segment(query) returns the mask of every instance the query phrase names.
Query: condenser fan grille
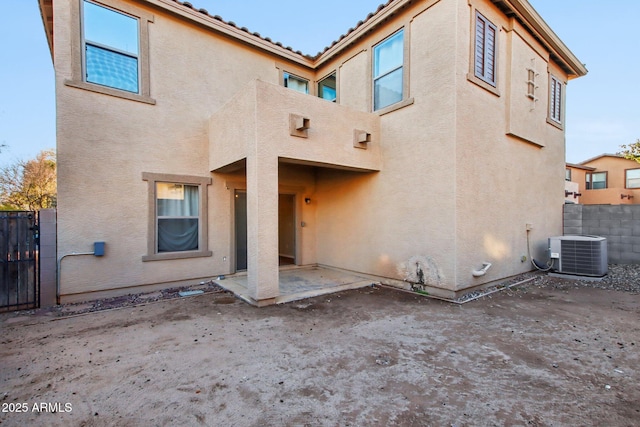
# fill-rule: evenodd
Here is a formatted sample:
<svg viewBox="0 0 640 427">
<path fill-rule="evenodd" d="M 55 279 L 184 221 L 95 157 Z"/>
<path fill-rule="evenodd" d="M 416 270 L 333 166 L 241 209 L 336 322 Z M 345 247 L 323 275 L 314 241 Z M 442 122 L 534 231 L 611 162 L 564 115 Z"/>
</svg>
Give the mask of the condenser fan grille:
<svg viewBox="0 0 640 427">
<path fill-rule="evenodd" d="M 567 240 L 561 240 L 562 271 L 566 273 L 586 275 L 598 275 L 603 274 L 601 270 L 601 262 L 603 255 L 603 246 L 600 242 Z"/>
</svg>

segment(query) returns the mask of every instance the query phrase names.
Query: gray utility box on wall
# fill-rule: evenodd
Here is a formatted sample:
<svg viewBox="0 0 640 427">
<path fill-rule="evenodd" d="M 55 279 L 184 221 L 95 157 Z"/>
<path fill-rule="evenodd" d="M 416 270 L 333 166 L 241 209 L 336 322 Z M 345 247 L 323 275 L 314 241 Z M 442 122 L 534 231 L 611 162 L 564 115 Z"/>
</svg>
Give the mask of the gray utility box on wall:
<svg viewBox="0 0 640 427">
<path fill-rule="evenodd" d="M 586 276 L 601 277 L 606 275 L 608 271 L 607 238 L 598 236 L 585 236 L 579 235 L 573 236 L 569 235 L 549 238 L 549 244 L 550 256 L 554 261 L 554 269 L 556 273 Z"/>
</svg>

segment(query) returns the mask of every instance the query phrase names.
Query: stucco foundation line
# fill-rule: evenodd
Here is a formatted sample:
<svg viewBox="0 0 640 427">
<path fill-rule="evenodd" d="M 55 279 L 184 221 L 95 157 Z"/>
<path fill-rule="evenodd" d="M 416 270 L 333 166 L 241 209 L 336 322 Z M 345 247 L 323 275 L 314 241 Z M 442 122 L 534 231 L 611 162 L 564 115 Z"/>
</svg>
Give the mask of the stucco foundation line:
<svg viewBox="0 0 640 427">
<path fill-rule="evenodd" d="M 130 308 L 136 308 L 159 303 L 171 300 L 178 299 L 192 298 L 197 297 L 203 295 L 223 293 L 214 291 L 212 292 L 206 292 L 185 296 L 170 298 L 163 298 L 153 301 L 146 301 L 136 304 L 110 308 L 102 309 L 80 313 L 57 317 L 49 319 L 47 321 L 58 321 L 78 317 L 94 314 L 102 313 Z"/>
<path fill-rule="evenodd" d="M 531 277 L 504 287 L 498 288 L 484 293 L 468 299 L 463 301 L 461 301 L 435 296 L 431 295 L 427 295 L 412 291 L 404 289 L 396 288 L 391 286 L 385 285 L 379 285 L 390 289 L 397 290 L 415 295 L 417 295 L 432 299 L 439 300 L 455 304 L 461 305 L 478 299 L 501 291 L 509 289 L 516 286 L 525 284 L 534 280 L 535 280 L 535 277 Z"/>
</svg>

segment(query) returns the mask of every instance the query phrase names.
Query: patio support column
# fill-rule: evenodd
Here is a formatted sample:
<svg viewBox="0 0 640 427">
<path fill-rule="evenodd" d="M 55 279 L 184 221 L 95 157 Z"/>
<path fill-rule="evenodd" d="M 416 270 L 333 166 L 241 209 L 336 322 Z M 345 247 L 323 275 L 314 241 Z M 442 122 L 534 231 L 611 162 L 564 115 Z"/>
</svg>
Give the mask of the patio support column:
<svg viewBox="0 0 640 427">
<path fill-rule="evenodd" d="M 272 304 L 279 293 L 278 223 L 278 157 L 263 144 L 256 144 L 247 157 L 247 251 L 248 291 L 250 296 L 260 305 Z"/>
</svg>

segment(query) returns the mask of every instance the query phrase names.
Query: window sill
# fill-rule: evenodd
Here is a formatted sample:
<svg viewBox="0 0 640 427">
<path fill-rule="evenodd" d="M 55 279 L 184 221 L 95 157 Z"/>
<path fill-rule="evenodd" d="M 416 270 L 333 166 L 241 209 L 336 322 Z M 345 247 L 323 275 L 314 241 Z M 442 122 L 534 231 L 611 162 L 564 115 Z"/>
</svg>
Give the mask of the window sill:
<svg viewBox="0 0 640 427">
<path fill-rule="evenodd" d="M 142 256 L 142 262 L 167 260 L 184 259 L 204 257 L 212 257 L 212 251 L 187 251 L 183 252 L 174 252 L 160 253 Z"/>
<path fill-rule="evenodd" d="M 493 94 L 499 97 L 501 96 L 501 95 L 498 89 L 494 86 L 481 79 L 470 73 L 468 73 L 467 76 L 467 80 L 471 82 Z"/>
<path fill-rule="evenodd" d="M 564 128 L 563 124 L 556 121 L 548 117 L 547 118 L 547 123 L 561 130 L 564 130 Z"/>
<path fill-rule="evenodd" d="M 156 104 L 156 100 L 148 96 L 136 94 L 95 84 L 85 82 L 70 80 L 65 80 L 64 83 L 66 86 L 73 87 L 116 97 L 144 103 L 154 105 Z"/>
<path fill-rule="evenodd" d="M 383 108 L 375 111 L 373 112 L 381 116 L 392 112 L 413 104 L 414 102 L 414 98 L 408 98 L 406 99 L 401 101 Z"/>
</svg>

